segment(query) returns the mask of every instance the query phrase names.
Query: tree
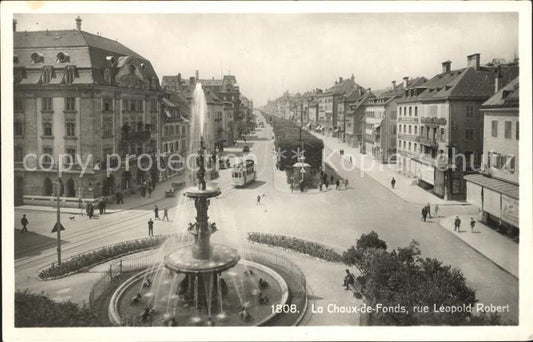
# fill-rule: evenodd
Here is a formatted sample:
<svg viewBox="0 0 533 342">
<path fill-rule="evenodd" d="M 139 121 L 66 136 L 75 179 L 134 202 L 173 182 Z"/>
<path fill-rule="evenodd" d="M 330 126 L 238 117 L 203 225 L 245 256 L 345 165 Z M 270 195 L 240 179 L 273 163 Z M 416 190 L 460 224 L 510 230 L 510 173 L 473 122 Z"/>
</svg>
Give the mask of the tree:
<svg viewBox="0 0 533 342">
<path fill-rule="evenodd" d="M 387 251 L 385 242 L 379 238 L 375 231 L 363 236 L 355 244 L 342 255 L 346 263 L 357 266 L 362 274 L 357 278 L 366 302 L 370 306 L 383 308 L 371 314 L 370 324 L 381 325 L 476 325 L 501 324 L 499 316 L 477 315 L 474 308 L 477 301 L 474 290 L 466 285 L 466 280 L 460 270 L 451 267 L 434 258 L 421 258 L 418 242 L 413 240 L 408 247 L 398 248 L 392 251 Z M 443 308 L 460 308 L 459 312 L 439 311 L 441 304 Z M 417 311 L 413 308 L 422 308 L 428 306 L 428 312 Z"/>
<path fill-rule="evenodd" d="M 55 302 L 42 293 L 38 295 L 27 290 L 23 291 L 17 290 L 15 294 L 15 327 L 77 327 L 100 326 L 108 326 L 110 323 L 103 319 L 88 306 L 84 304 L 80 306 L 70 301 L 59 303 Z"/>
</svg>

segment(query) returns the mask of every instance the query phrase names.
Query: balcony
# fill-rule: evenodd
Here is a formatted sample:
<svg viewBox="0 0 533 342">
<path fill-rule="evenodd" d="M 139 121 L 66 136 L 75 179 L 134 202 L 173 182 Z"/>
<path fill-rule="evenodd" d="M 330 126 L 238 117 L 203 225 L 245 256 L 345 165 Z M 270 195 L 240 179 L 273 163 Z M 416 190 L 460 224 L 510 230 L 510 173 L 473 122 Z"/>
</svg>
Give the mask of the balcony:
<svg viewBox="0 0 533 342">
<path fill-rule="evenodd" d="M 420 120 L 421 124 L 430 125 L 436 126 L 445 125 L 447 124 L 447 120 L 445 118 L 429 117 L 422 117 Z"/>
<path fill-rule="evenodd" d="M 438 146 L 438 144 L 437 139 L 431 137 L 419 136 L 418 138 L 418 142 L 422 145 L 428 146 L 430 147 L 437 148 Z"/>
<path fill-rule="evenodd" d="M 418 119 L 415 117 L 398 117 L 397 120 L 398 123 L 411 124 L 418 124 Z"/>
<path fill-rule="evenodd" d="M 420 137 L 416 135 L 406 134 L 398 134 L 398 139 L 409 141 L 411 141 L 418 142 Z"/>
</svg>

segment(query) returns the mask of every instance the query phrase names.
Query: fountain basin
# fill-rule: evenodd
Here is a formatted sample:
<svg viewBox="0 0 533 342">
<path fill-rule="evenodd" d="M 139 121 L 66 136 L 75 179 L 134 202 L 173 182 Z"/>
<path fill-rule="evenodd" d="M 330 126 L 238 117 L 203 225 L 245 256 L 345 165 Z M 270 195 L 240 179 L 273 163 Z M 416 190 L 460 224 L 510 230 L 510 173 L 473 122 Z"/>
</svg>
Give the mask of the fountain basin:
<svg viewBox="0 0 533 342">
<path fill-rule="evenodd" d="M 209 259 L 197 259 L 193 257 L 190 246 L 185 246 L 173 252 L 165 257 L 165 265 L 167 268 L 176 272 L 194 274 L 202 273 L 221 272 L 226 270 L 236 265 L 240 258 L 238 251 L 225 245 L 213 244 L 211 247 L 211 255 Z"/>
<path fill-rule="evenodd" d="M 269 267 L 246 260 L 241 260 L 238 264 L 224 275 L 230 290 L 223 304 L 223 316 L 218 311 L 211 317 L 215 326 L 256 326 L 269 325 L 267 324 L 280 314 L 273 312 L 271 305 L 288 303 L 289 297 L 289 290 L 286 282 L 280 275 Z M 126 281 L 116 290 L 111 299 L 108 309 L 109 318 L 113 324 L 121 325 L 130 318 L 137 315 L 148 303 L 153 303 L 157 313 L 149 326 L 162 326 L 163 317 L 170 314 L 174 316 L 181 326 L 193 326 L 204 325 L 209 320 L 206 311 L 198 315 L 194 307 L 184 305 L 178 301 L 172 290 L 173 282 L 159 279 L 160 285 L 151 289 L 144 290 L 141 303 L 133 307 L 129 302 L 129 298 L 135 295 L 139 290 L 140 285 L 146 276 L 153 280 L 158 270 L 148 269 L 137 274 Z M 257 289 L 255 285 L 260 277 L 269 283 L 268 288 L 260 290 L 264 295 L 269 297 L 270 302 L 264 306 L 257 303 Z M 241 320 L 238 314 L 244 303 L 248 303 L 248 309 L 253 319 L 246 323 Z M 243 275 L 244 271 L 253 271 L 253 276 Z"/>
<path fill-rule="evenodd" d="M 199 188 L 195 186 L 187 188 L 184 192 L 184 195 L 191 198 L 210 198 L 215 197 L 221 194 L 221 190 L 218 187 L 207 184 L 205 190 L 197 189 Z"/>
</svg>

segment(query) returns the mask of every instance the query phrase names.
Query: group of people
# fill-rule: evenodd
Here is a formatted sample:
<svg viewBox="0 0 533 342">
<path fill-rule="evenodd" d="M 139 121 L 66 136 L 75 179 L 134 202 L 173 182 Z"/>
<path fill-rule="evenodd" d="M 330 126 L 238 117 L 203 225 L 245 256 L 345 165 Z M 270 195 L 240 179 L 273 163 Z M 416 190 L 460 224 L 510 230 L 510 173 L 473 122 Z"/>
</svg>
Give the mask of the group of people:
<svg viewBox="0 0 533 342">
<path fill-rule="evenodd" d="M 426 222 L 427 218 L 432 218 L 431 211 L 431 207 L 430 203 L 427 203 L 427 205 L 423 207 L 421 212 L 423 221 Z M 434 209 L 435 217 L 439 217 L 439 209 L 438 204 L 436 204 Z"/>
<path fill-rule="evenodd" d="M 141 189 L 141 194 L 144 198 L 146 195 L 146 193 L 148 193 L 148 197 L 151 198 L 151 194 L 155 188 L 155 184 L 149 177 L 142 185 L 140 191 Z"/>
<path fill-rule="evenodd" d="M 454 222 L 454 231 L 461 232 L 460 228 L 461 224 L 461 219 L 457 215 L 455 219 Z M 475 219 L 471 217 L 470 219 L 470 223 L 471 231 L 473 234 L 475 231 L 476 220 Z"/>
<path fill-rule="evenodd" d="M 324 186 L 325 186 L 328 191 L 329 189 L 329 185 L 331 184 L 335 184 L 336 186 L 336 190 L 345 189 L 349 188 L 348 187 L 348 183 L 349 183 L 347 178 L 337 178 L 336 180 L 334 175 L 328 175 L 326 172 L 322 171 L 320 173 L 320 181 L 319 190 L 322 191 Z"/>
</svg>

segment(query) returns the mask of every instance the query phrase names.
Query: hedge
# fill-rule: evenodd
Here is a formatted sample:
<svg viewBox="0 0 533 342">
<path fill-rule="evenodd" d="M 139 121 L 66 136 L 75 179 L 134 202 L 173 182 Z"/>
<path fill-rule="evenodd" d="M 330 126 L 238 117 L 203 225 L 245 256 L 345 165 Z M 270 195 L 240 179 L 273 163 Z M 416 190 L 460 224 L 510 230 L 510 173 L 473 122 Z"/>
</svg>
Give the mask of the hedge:
<svg viewBox="0 0 533 342">
<path fill-rule="evenodd" d="M 23 291 L 18 290 L 15 292 L 14 313 L 14 319 L 15 327 L 81 327 L 110 326 L 109 322 L 98 315 L 98 313 L 85 304 L 80 306 L 70 301 L 58 303 L 43 294 L 36 294 L 27 290 Z"/>
<path fill-rule="evenodd" d="M 168 235 L 160 235 L 154 237 L 135 240 L 126 241 L 104 247 L 85 253 L 74 256 L 62 262 L 61 265 L 54 264 L 51 266 L 40 271 L 38 277 L 44 280 L 52 279 L 80 272 L 97 265 L 127 254 L 155 248 L 159 247 L 168 237 Z"/>
<path fill-rule="evenodd" d="M 279 164 L 279 169 L 284 170 L 291 167 L 294 163 L 298 162 L 293 151 L 298 151 L 301 147 L 303 142 L 304 157 L 306 163 L 310 164 L 313 169 L 317 170 L 321 168 L 322 164 L 322 153 L 324 146 L 323 141 L 317 138 L 304 129 L 301 129 L 295 122 L 274 116 L 268 116 L 268 120 L 272 122 L 273 129 L 275 136 L 275 142 L 276 151 L 283 153 L 285 157 L 280 159 Z M 300 141 L 300 130 L 302 139 Z"/>
<path fill-rule="evenodd" d="M 257 243 L 280 247 L 288 249 L 327 261 L 332 262 L 342 262 L 342 255 L 331 248 L 319 243 L 304 240 L 299 238 L 288 236 L 267 233 L 249 232 L 247 239 Z"/>
</svg>

